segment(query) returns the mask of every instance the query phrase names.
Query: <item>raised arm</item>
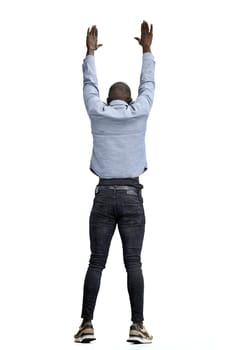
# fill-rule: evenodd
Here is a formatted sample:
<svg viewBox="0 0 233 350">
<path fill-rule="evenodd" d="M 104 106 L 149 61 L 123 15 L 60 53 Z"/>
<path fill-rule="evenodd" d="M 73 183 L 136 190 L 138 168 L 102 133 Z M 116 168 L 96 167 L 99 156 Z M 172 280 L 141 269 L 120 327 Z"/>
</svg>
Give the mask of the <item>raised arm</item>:
<svg viewBox="0 0 233 350">
<path fill-rule="evenodd" d="M 94 53 L 98 48 L 102 46 L 102 44 L 98 44 L 98 31 L 96 25 L 94 25 L 90 28 L 88 28 L 86 38 L 86 46 L 87 50 L 85 59 L 84 59 L 82 67 L 83 71 L 83 94 L 85 106 L 89 116 L 93 110 L 101 102 L 99 96 L 98 83 L 95 64 Z"/>
<path fill-rule="evenodd" d="M 148 115 L 152 106 L 153 102 L 155 85 L 154 80 L 154 75 L 155 63 L 153 54 L 151 52 L 151 47 L 153 36 L 153 26 L 151 23 L 150 28 L 146 21 L 143 21 L 141 25 L 141 37 L 134 37 L 142 47 L 143 51 L 143 56 L 141 72 L 140 77 L 140 84 L 138 90 L 138 96 L 132 106 L 138 111 L 144 114 L 144 113 Z"/>
</svg>

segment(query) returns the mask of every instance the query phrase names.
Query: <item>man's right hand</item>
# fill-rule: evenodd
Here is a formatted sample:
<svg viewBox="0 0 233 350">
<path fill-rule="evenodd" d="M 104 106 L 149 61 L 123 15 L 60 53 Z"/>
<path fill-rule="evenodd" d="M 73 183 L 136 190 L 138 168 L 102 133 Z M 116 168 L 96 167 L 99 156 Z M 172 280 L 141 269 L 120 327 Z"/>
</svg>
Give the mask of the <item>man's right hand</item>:
<svg viewBox="0 0 233 350">
<path fill-rule="evenodd" d="M 147 52 L 151 52 L 151 47 L 153 36 L 153 26 L 151 23 L 150 29 L 148 23 L 145 21 L 143 21 L 141 25 L 141 38 L 137 37 L 135 37 L 135 38 L 142 47 L 143 49 L 143 53 Z"/>
<path fill-rule="evenodd" d="M 102 46 L 102 44 L 98 44 L 98 31 L 96 25 L 94 25 L 90 28 L 92 29 L 88 28 L 87 33 L 86 39 L 87 55 L 94 55 L 94 51 L 98 49 L 98 48 Z"/>
</svg>

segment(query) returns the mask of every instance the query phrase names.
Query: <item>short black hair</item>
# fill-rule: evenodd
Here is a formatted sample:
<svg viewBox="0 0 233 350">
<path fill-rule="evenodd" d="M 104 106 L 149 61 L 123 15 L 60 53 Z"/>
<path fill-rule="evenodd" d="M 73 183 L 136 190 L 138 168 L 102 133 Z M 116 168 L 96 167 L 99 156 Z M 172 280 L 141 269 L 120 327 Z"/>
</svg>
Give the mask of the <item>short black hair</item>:
<svg viewBox="0 0 233 350">
<path fill-rule="evenodd" d="M 131 91 L 129 87 L 126 83 L 120 81 L 115 83 L 110 87 L 107 100 L 108 105 L 112 100 L 118 100 L 116 99 L 123 100 L 128 103 L 130 103 L 132 100 L 131 95 Z"/>
</svg>

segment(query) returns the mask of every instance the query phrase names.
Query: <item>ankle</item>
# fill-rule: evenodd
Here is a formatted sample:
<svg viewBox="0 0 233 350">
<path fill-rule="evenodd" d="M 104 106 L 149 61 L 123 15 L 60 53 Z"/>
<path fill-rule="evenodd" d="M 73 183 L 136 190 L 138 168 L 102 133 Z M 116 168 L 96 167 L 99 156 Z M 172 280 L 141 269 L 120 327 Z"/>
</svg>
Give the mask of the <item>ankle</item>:
<svg viewBox="0 0 233 350">
<path fill-rule="evenodd" d="M 83 325 L 88 323 L 91 324 L 92 324 L 92 320 L 87 319 L 83 319 L 82 323 L 81 324 L 82 327 Z"/>
</svg>

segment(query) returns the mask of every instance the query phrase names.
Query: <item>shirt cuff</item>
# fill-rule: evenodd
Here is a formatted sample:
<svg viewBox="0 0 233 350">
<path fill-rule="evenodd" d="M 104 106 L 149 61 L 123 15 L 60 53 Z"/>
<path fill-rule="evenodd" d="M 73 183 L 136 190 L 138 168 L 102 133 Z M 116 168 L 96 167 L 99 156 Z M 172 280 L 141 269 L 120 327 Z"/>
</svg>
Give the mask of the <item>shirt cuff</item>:
<svg viewBox="0 0 233 350">
<path fill-rule="evenodd" d="M 94 55 L 86 55 L 84 59 L 84 61 L 94 61 Z"/>
<path fill-rule="evenodd" d="M 143 53 L 144 58 L 145 57 L 149 57 L 149 56 L 153 57 L 153 54 L 150 52 L 147 52 Z"/>
</svg>

